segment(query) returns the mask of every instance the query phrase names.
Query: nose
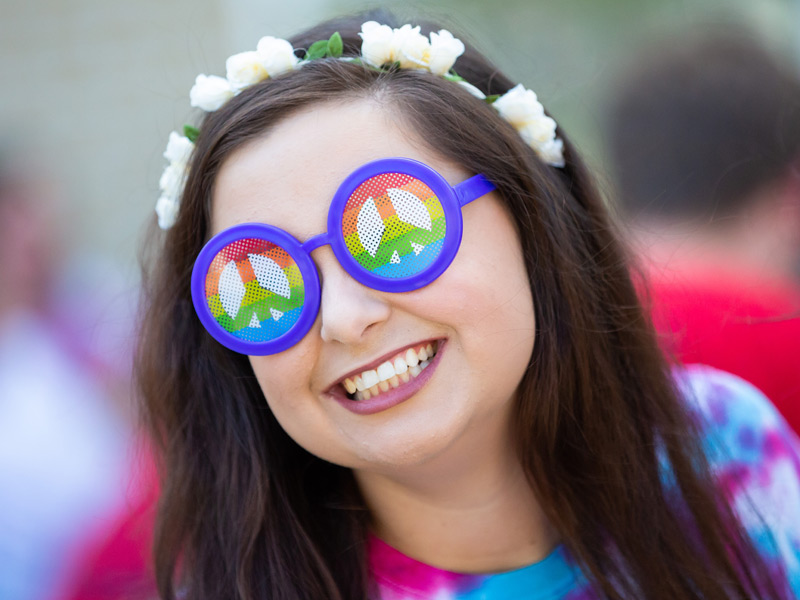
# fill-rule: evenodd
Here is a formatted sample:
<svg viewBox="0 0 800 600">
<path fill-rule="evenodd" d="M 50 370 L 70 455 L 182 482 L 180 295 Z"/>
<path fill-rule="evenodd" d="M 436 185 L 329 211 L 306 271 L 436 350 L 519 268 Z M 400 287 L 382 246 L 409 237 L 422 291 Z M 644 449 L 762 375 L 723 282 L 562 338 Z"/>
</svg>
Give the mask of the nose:
<svg viewBox="0 0 800 600">
<path fill-rule="evenodd" d="M 351 345 L 357 345 L 364 342 L 368 332 L 376 326 L 388 320 L 391 313 L 391 306 L 384 293 L 374 290 L 359 283 L 342 268 L 329 248 L 317 250 L 319 254 L 325 253 L 324 257 L 315 257 L 320 274 L 321 284 L 321 299 L 319 312 L 321 320 L 320 335 L 325 342 L 335 342 Z"/>
</svg>

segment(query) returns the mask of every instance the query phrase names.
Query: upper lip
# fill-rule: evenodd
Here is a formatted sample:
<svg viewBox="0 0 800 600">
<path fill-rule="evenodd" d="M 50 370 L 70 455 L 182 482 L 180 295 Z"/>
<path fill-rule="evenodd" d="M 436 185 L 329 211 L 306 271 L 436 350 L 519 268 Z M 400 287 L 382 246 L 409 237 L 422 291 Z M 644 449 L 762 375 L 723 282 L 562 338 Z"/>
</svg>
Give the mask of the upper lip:
<svg viewBox="0 0 800 600">
<path fill-rule="evenodd" d="M 341 384 L 346 379 L 359 375 L 363 372 L 372 369 L 377 369 L 378 366 L 396 355 L 406 351 L 411 348 L 414 348 L 431 343 L 442 338 L 431 338 L 418 341 L 388 352 L 376 359 L 352 370 L 335 381 L 332 385 L 328 386 L 327 391 Z"/>
</svg>

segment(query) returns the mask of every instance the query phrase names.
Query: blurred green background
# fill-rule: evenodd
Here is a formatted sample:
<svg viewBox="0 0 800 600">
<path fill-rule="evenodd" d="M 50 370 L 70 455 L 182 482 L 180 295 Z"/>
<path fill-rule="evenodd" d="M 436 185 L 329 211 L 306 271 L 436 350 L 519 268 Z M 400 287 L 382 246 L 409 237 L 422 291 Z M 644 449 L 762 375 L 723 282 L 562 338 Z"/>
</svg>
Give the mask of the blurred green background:
<svg viewBox="0 0 800 600">
<path fill-rule="evenodd" d="M 170 131 L 198 118 L 188 105 L 188 92 L 198 72 L 224 75 L 224 61 L 229 54 L 254 48 L 261 35 L 286 36 L 327 17 L 377 5 L 351 0 L 307 0 L 296 2 L 262 0 L 2 0 L 0 79 L 0 138 L 7 147 L 24 148 L 36 173 L 54 182 L 60 198 L 59 226 L 65 245 L 64 256 L 76 253 L 105 256 L 116 271 L 135 284 L 138 272 L 136 255 L 158 194 L 158 179 L 166 161 L 161 156 Z M 686 29 L 740 27 L 800 65 L 800 0 L 440 0 L 425 2 L 382 2 L 408 20 L 421 13 L 446 22 L 485 52 L 513 78 L 531 87 L 605 180 L 601 135 L 604 103 L 620 65 L 635 56 L 643 44 L 656 38 L 679 41 Z"/>
</svg>

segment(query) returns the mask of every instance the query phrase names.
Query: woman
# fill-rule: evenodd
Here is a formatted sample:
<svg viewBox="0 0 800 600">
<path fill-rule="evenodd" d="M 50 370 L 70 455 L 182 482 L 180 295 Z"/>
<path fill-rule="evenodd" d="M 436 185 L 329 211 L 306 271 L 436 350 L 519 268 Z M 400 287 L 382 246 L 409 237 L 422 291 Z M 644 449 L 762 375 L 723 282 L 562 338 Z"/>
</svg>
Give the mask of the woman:
<svg viewBox="0 0 800 600">
<path fill-rule="evenodd" d="M 698 370 L 673 375 L 661 356 L 631 285 L 624 256 L 584 164 L 530 91 L 517 86 L 444 30 L 425 38 L 413 28 L 342 19 L 321 26 L 286 42 L 264 37 L 257 51 L 229 58 L 227 79 L 198 77 L 192 103 L 208 112 L 198 131 L 186 130 L 195 143 L 173 138 L 158 208 L 161 225 L 172 226 L 156 253 L 138 366 L 147 416 L 163 451 L 165 476 L 155 551 L 162 596 L 204 598 L 730 598 L 790 598 L 797 574 L 799 524 L 788 507 L 777 506 L 766 487 L 756 507 L 764 522 L 744 510 L 751 477 L 770 478 L 778 464 L 797 485 L 797 443 L 754 390 L 720 373 Z M 760 460 L 746 471 L 738 455 L 739 416 L 753 419 L 749 459 Z M 768 437 L 776 454 L 764 462 L 759 444 Z M 308 50 L 301 64 L 292 49 Z"/>
</svg>

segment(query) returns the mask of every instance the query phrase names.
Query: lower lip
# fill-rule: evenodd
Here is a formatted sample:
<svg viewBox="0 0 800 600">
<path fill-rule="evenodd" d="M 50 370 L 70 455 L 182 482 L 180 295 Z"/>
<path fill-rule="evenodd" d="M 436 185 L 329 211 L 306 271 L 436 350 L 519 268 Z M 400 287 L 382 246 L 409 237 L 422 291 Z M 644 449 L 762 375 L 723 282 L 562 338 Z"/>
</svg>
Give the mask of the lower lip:
<svg viewBox="0 0 800 600">
<path fill-rule="evenodd" d="M 416 377 L 410 379 L 396 388 L 392 388 L 369 399 L 360 401 L 352 400 L 342 394 L 331 394 L 336 401 L 348 410 L 358 415 L 368 415 L 384 411 L 407 400 L 417 393 L 429 381 L 437 367 L 443 352 L 445 344 L 444 340 L 439 340 L 437 353 L 427 367 Z"/>
</svg>

